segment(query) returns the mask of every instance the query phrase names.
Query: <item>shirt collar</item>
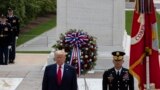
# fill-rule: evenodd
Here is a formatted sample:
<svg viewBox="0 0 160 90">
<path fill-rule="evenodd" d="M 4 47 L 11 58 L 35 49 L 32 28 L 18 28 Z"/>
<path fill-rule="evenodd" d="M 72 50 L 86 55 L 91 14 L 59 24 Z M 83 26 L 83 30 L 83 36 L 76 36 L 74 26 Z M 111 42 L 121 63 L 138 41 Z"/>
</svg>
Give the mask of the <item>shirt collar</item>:
<svg viewBox="0 0 160 90">
<path fill-rule="evenodd" d="M 122 70 L 122 68 L 121 68 L 118 70 L 115 68 L 114 68 L 117 73 L 119 71 L 120 73 Z"/>
<path fill-rule="evenodd" d="M 61 68 L 64 68 L 64 64 L 63 65 L 62 63 Z M 58 63 L 57 65 L 57 69 L 59 67 Z"/>
<path fill-rule="evenodd" d="M 8 15 L 8 17 L 13 17 L 13 15 Z"/>
</svg>

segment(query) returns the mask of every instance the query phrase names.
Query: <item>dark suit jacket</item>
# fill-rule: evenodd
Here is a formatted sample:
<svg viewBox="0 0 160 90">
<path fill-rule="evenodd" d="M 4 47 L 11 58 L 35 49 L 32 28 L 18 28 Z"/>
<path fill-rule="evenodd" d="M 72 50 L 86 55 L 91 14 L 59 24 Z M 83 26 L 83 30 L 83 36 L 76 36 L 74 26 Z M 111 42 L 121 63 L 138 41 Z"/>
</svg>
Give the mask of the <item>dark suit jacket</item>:
<svg viewBox="0 0 160 90">
<path fill-rule="evenodd" d="M 65 64 L 64 65 L 64 70 L 62 80 L 61 85 L 58 85 L 57 80 L 57 65 L 55 64 L 51 65 L 50 65 L 46 67 L 44 74 L 42 85 L 42 90 L 78 90 L 77 82 L 77 78 L 76 71 L 72 66 Z"/>
<path fill-rule="evenodd" d="M 112 68 L 104 72 L 103 77 L 103 90 L 134 90 L 134 81 L 133 76 L 129 73 L 128 69 L 124 68 L 122 68 L 121 73 L 118 77 L 116 74 L 116 72 L 114 68 Z M 110 76 L 112 79 L 109 79 Z"/>
</svg>

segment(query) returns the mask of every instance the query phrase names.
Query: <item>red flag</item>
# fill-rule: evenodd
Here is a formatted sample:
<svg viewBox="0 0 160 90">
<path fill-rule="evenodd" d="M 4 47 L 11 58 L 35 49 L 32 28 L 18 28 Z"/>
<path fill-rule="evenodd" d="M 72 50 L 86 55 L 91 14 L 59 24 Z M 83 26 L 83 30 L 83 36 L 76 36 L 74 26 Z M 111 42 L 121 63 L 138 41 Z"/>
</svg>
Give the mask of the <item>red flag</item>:
<svg viewBox="0 0 160 90">
<path fill-rule="evenodd" d="M 140 90 L 144 90 L 144 84 L 146 84 L 146 52 L 146 48 L 149 48 L 151 54 L 149 56 L 150 77 L 150 83 L 154 83 L 156 89 L 160 89 L 160 80 L 158 79 L 157 79 L 160 75 L 160 70 L 158 54 L 158 35 L 156 21 L 155 10 L 154 5 L 152 0 L 151 1 L 151 8 L 149 12 L 141 13 L 137 12 L 137 10 L 134 11 L 133 21 L 132 24 L 131 41 L 130 61 L 130 71 L 137 79 L 139 84 L 139 88 Z M 147 0 L 143 0 L 145 1 Z"/>
</svg>

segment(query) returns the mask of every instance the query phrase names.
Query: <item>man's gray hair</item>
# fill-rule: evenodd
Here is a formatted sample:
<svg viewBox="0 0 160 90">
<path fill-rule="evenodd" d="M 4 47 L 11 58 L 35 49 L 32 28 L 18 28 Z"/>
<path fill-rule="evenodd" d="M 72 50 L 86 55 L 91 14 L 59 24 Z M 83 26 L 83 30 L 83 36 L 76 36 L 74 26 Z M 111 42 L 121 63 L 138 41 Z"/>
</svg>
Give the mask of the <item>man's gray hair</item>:
<svg viewBox="0 0 160 90">
<path fill-rule="evenodd" d="M 66 55 L 67 54 L 63 48 L 62 50 L 58 50 L 53 53 L 56 55 Z"/>
</svg>

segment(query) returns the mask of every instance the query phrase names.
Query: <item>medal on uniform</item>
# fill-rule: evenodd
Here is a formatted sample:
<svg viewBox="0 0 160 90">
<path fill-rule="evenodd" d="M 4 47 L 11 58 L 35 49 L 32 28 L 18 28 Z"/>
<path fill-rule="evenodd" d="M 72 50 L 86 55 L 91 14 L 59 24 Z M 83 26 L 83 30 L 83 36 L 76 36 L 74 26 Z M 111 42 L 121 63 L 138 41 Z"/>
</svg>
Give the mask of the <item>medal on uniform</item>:
<svg viewBox="0 0 160 90">
<path fill-rule="evenodd" d="M 13 23 L 17 22 L 15 21 L 17 20 L 13 20 Z"/>
<path fill-rule="evenodd" d="M 123 81 L 128 80 L 129 80 L 129 76 L 128 71 L 125 71 L 125 74 L 123 76 Z"/>
<path fill-rule="evenodd" d="M 8 28 L 6 26 L 4 30 L 7 31 L 8 31 Z"/>
<path fill-rule="evenodd" d="M 111 83 L 114 78 L 112 74 L 110 74 L 109 77 L 107 77 L 110 83 Z"/>
<path fill-rule="evenodd" d="M 3 37 L 3 34 L 1 34 L 0 37 Z"/>
</svg>

